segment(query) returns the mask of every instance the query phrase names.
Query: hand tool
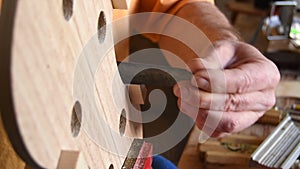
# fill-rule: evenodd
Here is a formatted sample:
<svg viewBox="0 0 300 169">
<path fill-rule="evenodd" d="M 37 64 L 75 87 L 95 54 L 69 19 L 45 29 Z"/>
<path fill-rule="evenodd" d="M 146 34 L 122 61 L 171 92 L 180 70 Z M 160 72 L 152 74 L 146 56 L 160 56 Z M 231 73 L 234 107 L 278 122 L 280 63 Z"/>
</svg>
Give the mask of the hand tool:
<svg viewBox="0 0 300 169">
<path fill-rule="evenodd" d="M 251 156 L 251 160 L 250 164 L 253 166 L 263 166 L 271 168 L 289 169 L 294 163 L 300 155 L 300 130 L 298 125 L 299 121 L 294 119 L 288 114 L 280 123 L 275 129 L 264 141 L 256 150 Z"/>
<path fill-rule="evenodd" d="M 156 86 L 173 87 L 177 82 L 185 80 L 191 80 L 192 76 L 192 73 L 184 69 L 165 66 L 149 64 L 145 64 L 130 62 L 118 62 L 118 69 L 121 77 L 124 84 L 142 84 L 152 86 Z"/>
</svg>

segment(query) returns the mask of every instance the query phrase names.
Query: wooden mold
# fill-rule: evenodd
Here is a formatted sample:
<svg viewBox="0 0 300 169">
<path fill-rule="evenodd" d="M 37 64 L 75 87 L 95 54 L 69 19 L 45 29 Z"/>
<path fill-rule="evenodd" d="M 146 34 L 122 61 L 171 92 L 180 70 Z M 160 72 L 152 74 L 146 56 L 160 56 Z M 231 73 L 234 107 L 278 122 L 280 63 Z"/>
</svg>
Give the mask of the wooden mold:
<svg viewBox="0 0 300 169">
<path fill-rule="evenodd" d="M 31 167 L 56 168 L 66 163 L 62 159 L 77 161 L 86 168 L 121 168 L 134 137 L 142 137 L 141 125 L 130 122 L 127 118 L 129 112 L 127 94 L 127 88 L 122 82 L 117 70 L 113 40 L 113 29 L 117 29 L 110 26 L 113 18 L 113 8 L 122 8 L 129 7 L 128 0 L 116 0 L 112 1 L 100 0 L 83 1 L 79 0 L 56 0 L 50 1 L 30 0 L 26 1 L 10 0 L 3 0 L 0 24 L 1 78 L 1 98 L 0 102 L 3 122 L 13 147 L 22 159 Z M 99 117 L 103 120 L 99 125 Z"/>
</svg>

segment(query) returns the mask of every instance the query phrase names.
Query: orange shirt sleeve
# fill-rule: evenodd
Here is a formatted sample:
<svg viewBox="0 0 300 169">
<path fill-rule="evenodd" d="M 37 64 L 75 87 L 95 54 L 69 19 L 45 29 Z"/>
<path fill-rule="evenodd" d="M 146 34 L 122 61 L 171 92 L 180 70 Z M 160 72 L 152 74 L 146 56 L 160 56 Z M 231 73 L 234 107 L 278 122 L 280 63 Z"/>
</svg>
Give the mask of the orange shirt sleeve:
<svg viewBox="0 0 300 169">
<path fill-rule="evenodd" d="M 131 5 L 132 9 L 131 8 L 132 13 L 151 12 L 159 12 L 174 15 L 185 5 L 190 3 L 201 2 L 209 2 L 214 4 L 214 0 L 131 0 L 132 6 Z M 149 17 L 149 18 L 146 25 L 137 25 L 136 29 L 139 30 L 140 27 L 141 29 L 141 26 L 150 26 L 157 25 L 156 29 L 161 29 L 161 30 L 167 25 L 169 21 L 168 19 L 164 20 L 159 20 L 151 19 L 151 17 Z M 154 42 L 158 41 L 160 37 L 159 35 L 147 34 L 148 35 L 144 35 Z"/>
<path fill-rule="evenodd" d="M 135 3 L 136 10 L 134 11 L 139 12 L 161 12 L 165 13 L 174 14 L 183 6 L 189 3 L 197 2 L 201 2 L 201 1 L 205 2 L 209 2 L 214 3 L 214 0 L 133 0 L 133 3 Z"/>
</svg>

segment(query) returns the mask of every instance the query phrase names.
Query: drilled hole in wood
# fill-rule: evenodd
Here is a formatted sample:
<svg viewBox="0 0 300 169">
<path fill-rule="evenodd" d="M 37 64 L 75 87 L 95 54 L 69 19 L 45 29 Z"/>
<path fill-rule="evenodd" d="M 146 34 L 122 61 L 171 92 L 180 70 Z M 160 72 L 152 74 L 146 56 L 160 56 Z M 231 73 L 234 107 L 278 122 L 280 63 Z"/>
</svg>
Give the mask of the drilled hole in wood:
<svg viewBox="0 0 300 169">
<path fill-rule="evenodd" d="M 106 19 L 105 15 L 103 11 L 101 11 L 99 15 L 98 22 L 98 28 L 97 26 L 98 34 L 98 38 L 100 43 L 103 43 L 105 39 L 106 33 Z"/>
<path fill-rule="evenodd" d="M 71 130 L 73 137 L 77 137 L 80 131 L 81 125 L 82 111 L 80 103 L 77 100 L 74 105 L 72 110 L 71 125 Z"/>
<path fill-rule="evenodd" d="M 120 135 L 122 135 L 123 136 L 125 132 L 127 118 L 126 117 L 126 113 L 125 109 L 123 109 L 120 116 L 119 127 L 119 131 Z"/>
<path fill-rule="evenodd" d="M 73 0 L 63 0 L 63 10 L 64 18 L 68 21 L 69 21 L 73 14 L 73 4 L 74 4 Z"/>
<path fill-rule="evenodd" d="M 114 169 L 114 167 L 112 163 L 109 167 L 109 169 Z"/>
</svg>

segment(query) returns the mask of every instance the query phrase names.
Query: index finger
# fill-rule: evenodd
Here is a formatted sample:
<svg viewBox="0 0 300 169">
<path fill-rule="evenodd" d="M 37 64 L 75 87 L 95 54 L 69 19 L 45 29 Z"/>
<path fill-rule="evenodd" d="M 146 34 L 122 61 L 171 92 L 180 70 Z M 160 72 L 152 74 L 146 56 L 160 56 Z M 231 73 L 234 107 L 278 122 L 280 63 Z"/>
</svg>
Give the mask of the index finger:
<svg viewBox="0 0 300 169">
<path fill-rule="evenodd" d="M 278 70 L 274 63 L 265 58 L 260 52 L 253 47 L 248 45 L 240 45 L 242 46 L 236 49 L 235 53 L 225 52 L 223 56 L 219 56 L 213 55 L 215 57 L 209 58 L 210 57 L 193 59 L 189 64 L 190 69 L 194 74 L 195 79 L 192 80 L 192 84 L 203 90 L 213 92 L 219 92 L 236 93 L 249 92 L 271 88 L 274 88 L 279 81 L 280 78 Z M 229 56 L 225 56 L 225 54 L 230 54 Z M 219 49 L 220 47 L 216 50 L 223 51 Z"/>
<path fill-rule="evenodd" d="M 203 90 L 211 92 L 217 92 L 236 93 L 240 93 L 251 92 L 270 88 L 274 88 L 278 82 L 279 78 L 274 67 L 272 64 L 268 65 L 264 64 L 260 64 L 245 64 L 236 68 L 220 70 L 201 70 L 194 74 L 194 78 L 191 82 L 193 85 Z"/>
</svg>

